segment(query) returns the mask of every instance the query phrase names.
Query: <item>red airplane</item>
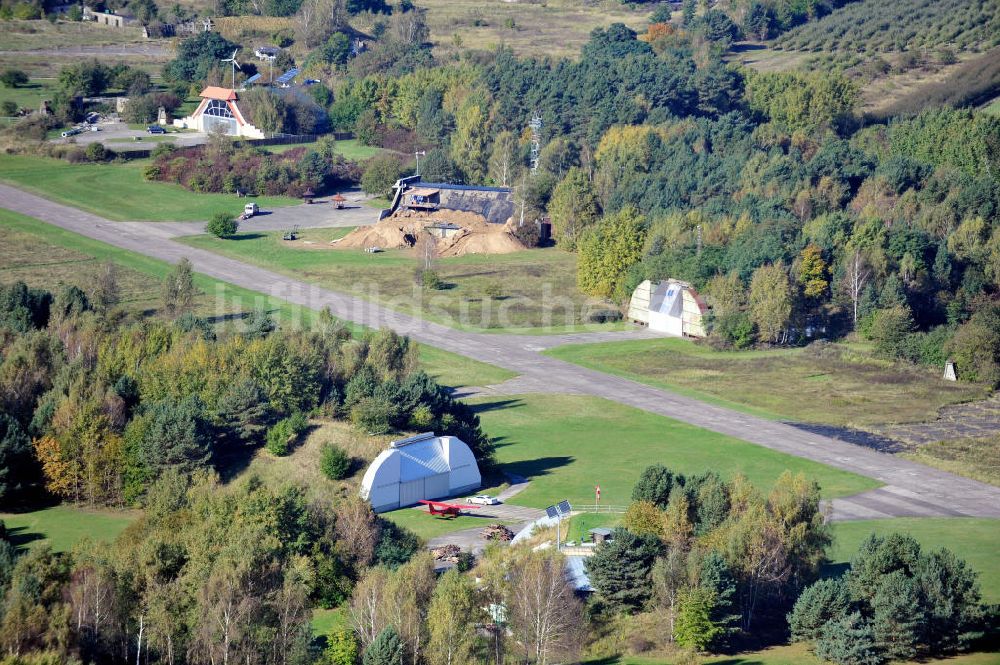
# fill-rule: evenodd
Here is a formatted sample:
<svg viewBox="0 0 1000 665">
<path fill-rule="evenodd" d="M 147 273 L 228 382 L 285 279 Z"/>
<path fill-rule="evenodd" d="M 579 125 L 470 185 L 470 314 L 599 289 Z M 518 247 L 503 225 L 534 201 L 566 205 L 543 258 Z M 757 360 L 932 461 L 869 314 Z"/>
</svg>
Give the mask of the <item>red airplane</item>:
<svg viewBox="0 0 1000 665">
<path fill-rule="evenodd" d="M 443 502 L 425 500 L 421 500 L 417 502 L 428 507 L 428 511 L 431 515 L 435 515 L 450 518 L 458 517 L 463 509 L 478 509 L 482 506 L 475 505 L 455 504 Z"/>
</svg>

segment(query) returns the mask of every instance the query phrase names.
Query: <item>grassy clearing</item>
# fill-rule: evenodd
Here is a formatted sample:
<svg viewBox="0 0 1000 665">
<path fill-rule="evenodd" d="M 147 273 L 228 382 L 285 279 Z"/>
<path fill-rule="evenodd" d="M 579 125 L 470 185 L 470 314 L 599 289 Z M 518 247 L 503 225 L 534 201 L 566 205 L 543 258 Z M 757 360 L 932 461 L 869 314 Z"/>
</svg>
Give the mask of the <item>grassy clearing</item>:
<svg viewBox="0 0 1000 665">
<path fill-rule="evenodd" d="M 326 609 L 318 608 L 313 611 L 311 622 L 312 632 L 314 636 L 322 636 L 329 635 L 334 629 L 344 627 L 349 625 L 350 619 L 347 608 L 342 607 L 331 609 Z"/>
<path fill-rule="evenodd" d="M 912 452 L 902 454 L 902 456 L 927 465 L 995 485 L 1000 486 L 1000 434 L 989 437 L 941 441 L 921 446 Z"/>
<path fill-rule="evenodd" d="M 328 241 L 344 235 L 345 229 L 307 229 L 302 232 L 302 242 L 288 243 L 281 240 L 281 233 L 258 233 L 245 235 L 239 242 L 225 241 L 209 236 L 199 236 L 182 239 L 187 244 L 251 263 L 335 290 L 346 291 L 404 312 L 459 328 L 497 332 L 514 328 L 575 326 L 583 323 L 592 308 L 601 306 L 576 290 L 576 255 L 554 248 L 529 250 L 503 255 L 470 255 L 437 260 L 435 269 L 446 285 L 446 289 L 434 291 L 422 289 L 414 280 L 418 262 L 413 250 L 393 250 L 371 255 L 360 250 L 332 249 Z M 621 326 L 591 325 L 587 329 L 605 330 Z M 500 298 L 487 295 L 492 287 L 500 288 Z"/>
<path fill-rule="evenodd" d="M 487 49 L 502 44 L 511 48 L 519 55 L 563 57 L 578 57 L 581 46 L 587 41 L 591 30 L 618 22 L 622 22 L 639 31 L 643 30 L 651 10 L 643 5 L 629 5 L 609 0 L 602 2 L 582 3 L 577 0 L 549 0 L 543 3 L 507 3 L 500 0 L 426 0 L 419 6 L 428 8 L 427 19 L 435 54 L 441 56 L 466 48 Z M 459 36 L 461 46 L 456 45 L 455 35 Z"/>
<path fill-rule="evenodd" d="M 205 220 L 218 212 L 238 213 L 246 201 L 230 194 L 202 194 L 191 192 L 178 185 L 144 181 L 141 170 L 148 163 L 143 160 L 121 164 L 73 164 L 60 160 L 40 157 L 0 155 L 0 179 L 51 199 L 116 221 L 190 221 Z M 270 208 L 298 204 L 299 200 L 286 197 L 257 197 L 260 207 Z"/>
<path fill-rule="evenodd" d="M 305 487 L 309 500 L 333 502 L 358 490 L 365 467 L 395 436 L 382 436 L 374 437 L 357 431 L 348 422 L 316 419 L 303 440 L 285 457 L 275 457 L 263 448 L 256 449 L 246 454 L 241 453 L 221 462 L 222 475 L 227 481 L 246 476 L 256 476 L 269 486 L 280 487 L 293 484 Z M 328 443 L 332 443 L 342 448 L 355 460 L 350 477 L 340 481 L 332 481 L 321 474 L 319 464 L 322 447 Z"/>
<path fill-rule="evenodd" d="M 803 642 L 791 645 L 777 646 L 760 651 L 721 656 L 713 656 L 696 661 L 704 665 L 821 665 L 826 662 L 815 657 Z M 691 661 L 681 658 L 667 658 L 632 656 L 633 657 L 608 658 L 584 661 L 584 665 L 673 665 Z M 1000 661 L 1000 655 L 989 653 L 974 653 L 943 659 L 934 659 L 919 661 L 924 665 L 938 664 L 943 665 L 997 665 Z"/>
<path fill-rule="evenodd" d="M 909 533 L 924 547 L 933 550 L 946 547 L 965 560 L 980 574 L 980 582 L 984 600 L 990 603 L 1000 602 L 1000 562 L 997 558 L 997 544 L 1000 540 L 1000 520 L 969 518 L 897 518 L 895 519 L 834 523 L 835 542 L 828 555 L 834 566 L 847 564 L 864 539 L 872 532 L 882 535 L 894 532 Z"/>
<path fill-rule="evenodd" d="M 589 529 L 603 527 L 612 528 L 620 524 L 622 516 L 615 514 L 582 513 L 572 517 L 569 524 L 567 540 L 579 543 L 590 541 Z"/>
<path fill-rule="evenodd" d="M 86 46 L 115 45 L 144 42 L 141 27 L 110 28 L 90 22 L 78 22 L 60 21 L 53 23 L 41 20 L 5 20 L 0 23 L 0 41 L 3 45 L 3 50 L 22 51 L 50 49 L 57 45 L 62 48 Z"/>
<path fill-rule="evenodd" d="M 826 345 L 825 349 L 814 347 L 752 352 L 716 352 L 683 339 L 663 339 L 566 346 L 547 351 L 549 355 L 593 369 L 634 379 L 648 384 L 750 411 L 762 416 L 841 426 L 864 427 L 879 424 L 915 422 L 932 419 L 941 406 L 985 397 L 989 392 L 981 385 L 942 381 L 935 370 L 885 363 L 856 346 L 841 344 Z"/>
<path fill-rule="evenodd" d="M 31 79 L 28 84 L 15 88 L 0 87 L 0 102 L 11 101 L 15 102 L 19 108 L 26 108 L 38 111 L 43 100 L 51 100 L 57 83 L 54 79 Z M 0 20 L 0 25 L 4 24 Z"/>
<path fill-rule="evenodd" d="M 33 287 L 56 289 L 62 284 L 76 285 L 87 290 L 101 262 L 112 261 L 117 264 L 124 308 L 155 316 L 161 302 L 161 282 L 172 267 L 166 263 L 122 250 L 10 211 L 0 209 L 0 225 L 6 241 L 0 245 L 0 284 L 21 280 Z M 195 313 L 218 325 L 224 325 L 259 306 L 269 310 L 277 320 L 287 323 L 311 320 L 311 311 L 288 304 L 281 300 L 229 285 L 201 275 L 195 275 L 195 283 L 201 292 L 195 301 Z"/>
<path fill-rule="evenodd" d="M 30 547 L 46 544 L 56 551 L 68 551 L 79 541 L 85 538 L 103 542 L 111 542 L 137 517 L 137 513 L 81 508 L 65 505 L 19 513 L 0 513 L 0 521 L 4 522 L 15 546 Z"/>
<path fill-rule="evenodd" d="M 598 398 L 560 395 L 524 395 L 501 399 L 476 399 L 468 401 L 477 408 L 484 430 L 497 440 L 497 457 L 507 470 L 532 480 L 528 488 L 512 499 L 512 503 L 542 508 L 564 498 L 579 504 L 593 504 L 595 484 L 602 487 L 602 503 L 625 506 L 630 500 L 632 486 L 645 466 L 659 461 L 685 474 L 715 470 L 727 477 L 740 471 L 759 487 L 767 487 L 786 469 L 815 478 L 820 484 L 826 497 L 849 495 L 879 486 L 876 481 Z"/>
<path fill-rule="evenodd" d="M 357 161 L 362 161 L 383 153 L 390 152 L 382 148 L 362 145 L 355 139 L 336 141 L 336 152 L 342 155 L 347 159 Z M 266 147 L 266 150 L 275 154 L 279 154 L 298 147 L 315 147 L 315 143 L 297 143 L 295 144 L 279 145 Z"/>
</svg>

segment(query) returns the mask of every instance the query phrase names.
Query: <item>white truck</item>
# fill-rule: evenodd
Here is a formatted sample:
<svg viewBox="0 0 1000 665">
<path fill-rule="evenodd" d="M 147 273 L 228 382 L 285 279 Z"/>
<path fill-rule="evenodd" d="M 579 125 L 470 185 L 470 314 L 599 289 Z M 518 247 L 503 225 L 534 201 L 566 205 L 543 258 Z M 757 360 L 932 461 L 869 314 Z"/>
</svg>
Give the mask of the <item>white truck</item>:
<svg viewBox="0 0 1000 665">
<path fill-rule="evenodd" d="M 259 212 L 259 205 L 255 202 L 245 204 L 242 219 L 248 219 L 252 217 Z"/>
</svg>

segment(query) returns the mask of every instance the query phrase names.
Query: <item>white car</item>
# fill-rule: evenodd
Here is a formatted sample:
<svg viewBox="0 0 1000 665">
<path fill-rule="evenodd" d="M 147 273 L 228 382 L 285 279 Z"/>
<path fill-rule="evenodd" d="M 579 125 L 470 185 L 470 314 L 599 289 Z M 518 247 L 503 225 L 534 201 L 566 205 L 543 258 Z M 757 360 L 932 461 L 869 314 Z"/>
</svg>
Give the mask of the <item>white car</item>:
<svg viewBox="0 0 1000 665">
<path fill-rule="evenodd" d="M 497 498 L 489 495 L 479 495 L 468 498 L 467 500 L 470 504 L 483 505 L 487 506 L 492 505 L 497 505 L 501 503 Z"/>
</svg>

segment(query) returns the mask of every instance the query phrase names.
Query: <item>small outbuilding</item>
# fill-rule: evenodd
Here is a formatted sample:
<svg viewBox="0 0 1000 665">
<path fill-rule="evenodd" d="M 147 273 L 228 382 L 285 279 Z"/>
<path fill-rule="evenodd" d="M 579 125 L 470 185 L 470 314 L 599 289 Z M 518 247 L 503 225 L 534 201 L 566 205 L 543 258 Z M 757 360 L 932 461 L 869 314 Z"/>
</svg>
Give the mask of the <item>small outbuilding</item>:
<svg viewBox="0 0 1000 665">
<path fill-rule="evenodd" d="M 611 529 L 603 527 L 598 527 L 589 530 L 589 534 L 593 543 L 595 544 L 599 544 L 613 539 L 613 532 Z"/>
<path fill-rule="evenodd" d="M 468 445 L 454 436 L 437 436 L 431 432 L 393 442 L 373 460 L 363 476 L 360 495 L 370 502 L 375 512 L 384 512 L 415 504 L 422 500 L 431 500 L 468 493 L 480 487 L 482 480 L 476 459 Z"/>
<path fill-rule="evenodd" d="M 628 312 L 628 320 L 647 325 L 650 329 L 677 336 L 706 337 L 703 319 L 707 307 L 690 283 L 669 279 L 654 284 L 649 280 L 644 281 L 636 287 L 631 299 Z"/>
</svg>

